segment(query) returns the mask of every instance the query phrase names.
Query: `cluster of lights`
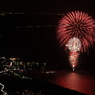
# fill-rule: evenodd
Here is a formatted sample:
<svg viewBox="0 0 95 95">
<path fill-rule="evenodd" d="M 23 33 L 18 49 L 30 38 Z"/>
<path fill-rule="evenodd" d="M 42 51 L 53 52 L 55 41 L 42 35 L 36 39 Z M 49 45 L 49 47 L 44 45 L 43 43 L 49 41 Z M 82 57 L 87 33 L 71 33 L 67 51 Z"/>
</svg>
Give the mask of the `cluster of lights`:
<svg viewBox="0 0 95 95">
<path fill-rule="evenodd" d="M 29 14 L 34 15 L 55 15 L 62 16 L 66 14 L 62 13 L 60 13 L 54 12 L 56 13 L 52 12 L 53 13 L 49 12 L 44 12 L 34 13 L 30 12 Z M 1 11 L 0 16 L 10 15 L 14 14 L 12 15 L 19 14 L 27 14 L 29 13 L 21 12 L 2 12 Z M 94 13 L 93 15 L 95 15 Z"/>
<path fill-rule="evenodd" d="M 0 58 L 2 65 L 6 65 L 5 66 L 3 71 L 0 71 L 0 73 L 6 73 L 8 71 L 18 71 L 20 73 L 26 71 L 36 70 L 40 70 L 44 69 L 46 65 L 46 62 L 41 63 L 37 62 L 24 62 L 20 60 L 22 59 L 15 57 L 17 58 L 11 57 L 13 58 L 0 57 Z M 11 67 L 9 70 L 8 67 Z M 9 64 L 6 63 L 10 62 L 9 63 Z M 41 68 L 42 68 L 43 69 L 41 69 Z"/>
<path fill-rule="evenodd" d="M 0 16 L 10 15 L 15 14 L 26 14 L 23 12 L 2 12 L 1 14 L 0 12 Z"/>
<path fill-rule="evenodd" d="M 19 74 L 14 72 L 14 74 L 13 72 L 14 76 L 16 76 L 20 78 L 21 79 L 30 79 L 31 81 L 32 78 L 22 75 Z"/>
<path fill-rule="evenodd" d="M 36 91 L 36 92 L 32 90 L 24 89 L 21 91 L 11 91 L 13 92 L 9 91 L 8 90 L 8 95 L 47 95 L 42 93 L 44 92 L 40 91 Z"/>
<path fill-rule="evenodd" d="M 64 15 L 64 13 L 50 13 L 43 12 L 39 13 L 30 13 L 33 15 Z"/>
<path fill-rule="evenodd" d="M 51 13 L 41 12 L 39 13 L 29 13 L 32 15 L 60 15 L 58 16 L 63 15 L 65 14 L 61 13 Z M 21 14 L 27 14 L 23 12 L 2 12 L 1 14 L 0 12 L 0 16 L 10 15 L 14 14 L 12 15 Z"/>
<path fill-rule="evenodd" d="M 48 27 L 46 28 L 53 27 L 57 27 L 57 25 L 31 25 L 27 26 L 15 26 L 11 27 L 13 26 L 9 27 L 8 26 L 6 27 L 2 26 L 4 27 L 0 27 L 0 28 L 4 28 L 2 29 L 7 28 L 14 28 L 12 29 L 17 28 L 17 29 L 22 28 L 39 28 L 44 27 L 42 28 Z"/>
</svg>

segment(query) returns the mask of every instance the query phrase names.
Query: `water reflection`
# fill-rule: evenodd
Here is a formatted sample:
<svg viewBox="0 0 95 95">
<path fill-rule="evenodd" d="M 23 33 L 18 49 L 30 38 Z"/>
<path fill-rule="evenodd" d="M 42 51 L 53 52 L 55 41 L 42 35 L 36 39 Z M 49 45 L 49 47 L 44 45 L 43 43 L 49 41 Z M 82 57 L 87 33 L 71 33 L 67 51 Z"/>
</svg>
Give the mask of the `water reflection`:
<svg viewBox="0 0 95 95">
<path fill-rule="evenodd" d="M 95 95 L 95 89 L 94 91 L 95 85 L 95 80 L 94 82 L 95 78 L 95 75 L 94 77 L 95 74 L 89 74 L 91 73 L 85 72 L 86 73 L 82 72 L 84 73 L 80 72 L 63 72 L 62 74 L 62 71 L 60 75 L 60 73 L 52 77 L 53 76 L 49 77 L 48 81 L 50 82 L 61 86 L 67 88 L 81 92 L 87 94 L 91 95 Z"/>
</svg>

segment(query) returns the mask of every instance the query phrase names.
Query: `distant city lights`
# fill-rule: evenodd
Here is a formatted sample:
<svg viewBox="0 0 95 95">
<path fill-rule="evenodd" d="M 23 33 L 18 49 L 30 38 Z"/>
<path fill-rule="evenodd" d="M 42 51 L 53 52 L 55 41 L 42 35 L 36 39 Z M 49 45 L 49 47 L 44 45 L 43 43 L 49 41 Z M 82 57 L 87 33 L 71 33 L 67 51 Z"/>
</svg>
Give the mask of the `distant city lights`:
<svg viewBox="0 0 95 95">
<path fill-rule="evenodd" d="M 49 28 L 53 27 L 57 27 L 57 25 L 32 25 L 28 26 L 11 26 L 7 27 L 9 26 L 5 27 L 6 26 L 0 27 L 0 28 L 4 28 L 2 29 L 7 28 L 12 28 L 14 29 L 19 28 L 17 29 L 22 28 L 20 29 L 25 28 L 39 28 L 44 27 L 42 28 L 48 27 Z"/>
<path fill-rule="evenodd" d="M 30 13 L 28 14 L 34 15 L 60 15 L 58 16 L 63 15 L 65 14 L 63 13 L 52 13 L 48 12 L 50 13 L 46 12 L 41 12 L 39 13 Z M 22 12 L 2 12 L 1 11 L 0 16 L 11 15 L 22 14 L 26 14 L 28 13 Z"/>
<path fill-rule="evenodd" d="M 37 16 L 42 15 L 47 15 L 47 16 L 51 15 L 60 16 L 64 16 L 66 14 L 62 13 L 60 13 L 54 12 L 56 13 L 50 12 L 44 12 L 34 13 L 30 12 L 32 13 L 19 12 L 1 12 L 0 15 L 1 16 L 16 15 L 37 15 L 35 16 L 39 15 Z M 57 27 L 59 25 L 53 24 L 49 24 L 39 25 L 41 24 L 36 25 L 30 24 L 32 25 L 20 26 L 16 25 L 12 26 L 0 26 L 0 28 L 4 28 L 2 29 L 7 28 L 18 29 L 21 28 L 19 29 L 27 28 L 25 29 L 32 28 L 42 28 L 40 27 L 44 28 L 48 27 L 47 28 Z M 95 15 L 95 14 L 94 13 L 94 15 Z"/>
</svg>

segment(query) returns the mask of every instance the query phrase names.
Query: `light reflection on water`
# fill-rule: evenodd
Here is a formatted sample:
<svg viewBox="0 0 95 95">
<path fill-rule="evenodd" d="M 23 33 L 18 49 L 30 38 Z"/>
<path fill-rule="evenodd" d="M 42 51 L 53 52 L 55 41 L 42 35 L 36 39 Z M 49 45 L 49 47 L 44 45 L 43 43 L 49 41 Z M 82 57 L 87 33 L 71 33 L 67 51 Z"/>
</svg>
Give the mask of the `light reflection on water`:
<svg viewBox="0 0 95 95">
<path fill-rule="evenodd" d="M 87 72 L 67 72 L 65 71 L 64 73 L 64 71 L 60 73 L 52 76 L 48 76 L 48 78 L 46 80 L 52 83 L 56 84 L 60 86 L 74 90 L 87 94 L 91 95 L 95 95 L 95 74 L 94 74 Z"/>
</svg>

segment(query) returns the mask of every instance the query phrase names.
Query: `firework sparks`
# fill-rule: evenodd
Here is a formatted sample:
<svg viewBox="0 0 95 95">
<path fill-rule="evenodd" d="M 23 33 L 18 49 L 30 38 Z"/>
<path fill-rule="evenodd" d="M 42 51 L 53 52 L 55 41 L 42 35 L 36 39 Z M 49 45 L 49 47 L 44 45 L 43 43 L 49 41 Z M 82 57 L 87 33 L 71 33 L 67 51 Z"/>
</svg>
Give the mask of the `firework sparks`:
<svg viewBox="0 0 95 95">
<path fill-rule="evenodd" d="M 90 16 L 86 13 L 84 12 L 74 11 L 76 12 L 67 13 L 59 22 L 59 24 L 57 28 L 57 37 L 59 40 L 61 46 L 65 46 L 69 40 L 70 39 L 76 37 L 79 39 L 80 39 L 81 43 L 81 47 L 80 52 L 86 52 L 91 45 L 93 48 L 93 44 L 95 41 L 95 31 L 94 33 L 95 29 L 95 20 Z M 65 47 L 65 50 L 67 50 L 67 47 Z"/>
<path fill-rule="evenodd" d="M 78 55 L 79 57 L 78 51 L 80 51 L 81 45 L 81 44 L 80 40 L 76 37 L 72 38 L 68 41 L 66 45 L 70 51 L 70 56 L 69 60 L 71 65 L 74 71 L 75 66 L 78 64 Z"/>
<path fill-rule="evenodd" d="M 76 37 L 75 37 L 73 38 L 72 38 L 68 41 L 66 45 L 71 52 L 74 51 L 80 51 L 81 45 L 81 44 L 80 40 Z"/>
<path fill-rule="evenodd" d="M 93 48 L 93 45 L 95 41 L 95 20 L 90 16 L 86 13 L 84 12 L 78 11 L 74 11 L 76 12 L 70 12 L 65 15 L 59 22 L 59 24 L 57 28 L 57 37 L 59 41 L 61 46 L 65 46 L 65 50 L 69 49 L 70 53 L 69 60 L 74 71 L 76 65 L 78 64 L 79 51 L 80 52 L 84 52 L 88 51 L 88 49 L 91 45 Z"/>
</svg>

